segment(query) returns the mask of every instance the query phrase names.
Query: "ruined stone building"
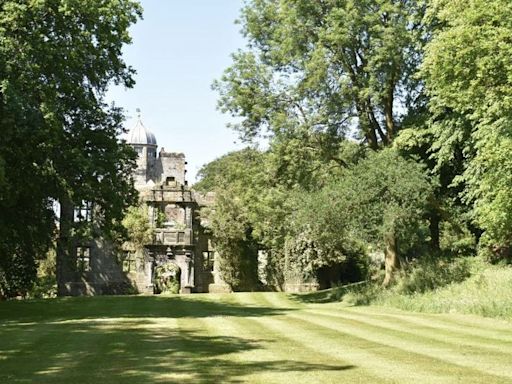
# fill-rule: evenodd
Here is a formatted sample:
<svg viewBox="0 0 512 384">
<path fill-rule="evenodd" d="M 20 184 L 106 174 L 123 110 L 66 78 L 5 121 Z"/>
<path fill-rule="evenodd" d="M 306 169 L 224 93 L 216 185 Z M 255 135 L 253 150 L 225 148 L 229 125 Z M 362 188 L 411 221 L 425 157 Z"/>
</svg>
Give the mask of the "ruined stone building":
<svg viewBox="0 0 512 384">
<path fill-rule="evenodd" d="M 155 136 L 143 124 L 140 118 L 129 133 L 126 141 L 138 152 L 137 167 L 134 175 L 135 187 L 139 192 L 142 203 L 148 206 L 149 220 L 154 229 L 153 241 L 142 250 L 116 249 L 98 233 L 87 238 L 75 239 L 71 234 L 80 221 L 94 220 L 94 207 L 85 202 L 79 207 L 67 206 L 61 203 L 61 237 L 58 248 L 58 285 L 59 295 L 114 294 L 130 292 L 149 293 L 158 293 L 161 280 L 172 279 L 179 281 L 179 293 L 218 291 L 226 288 L 218 278 L 211 243 L 200 222 L 199 207 L 212 202 L 213 195 L 202 196 L 194 192 L 188 185 L 186 178 L 186 163 L 184 154 L 159 150 Z"/>
</svg>

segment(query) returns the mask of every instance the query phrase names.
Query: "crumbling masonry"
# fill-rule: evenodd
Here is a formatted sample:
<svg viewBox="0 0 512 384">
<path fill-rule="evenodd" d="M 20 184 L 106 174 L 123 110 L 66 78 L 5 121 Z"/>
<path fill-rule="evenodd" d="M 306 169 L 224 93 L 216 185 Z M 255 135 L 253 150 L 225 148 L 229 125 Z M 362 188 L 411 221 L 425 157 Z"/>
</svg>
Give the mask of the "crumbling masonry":
<svg viewBox="0 0 512 384">
<path fill-rule="evenodd" d="M 179 279 L 179 292 L 184 293 L 218 291 L 226 290 L 226 287 L 219 278 L 215 261 L 215 254 L 209 238 L 205 232 L 199 218 L 199 207 L 213 203 L 213 197 L 210 193 L 205 196 L 199 195 L 189 188 L 186 178 L 186 163 L 184 153 L 166 152 L 162 147 L 159 152 L 156 138 L 143 124 L 140 118 L 128 135 L 127 142 L 138 152 L 137 167 L 134 175 L 135 187 L 139 191 L 142 202 L 148 206 L 150 224 L 154 227 L 154 239 L 141 250 L 117 250 L 97 232 L 89 237 L 79 239 L 73 236 L 74 230 L 81 222 L 94 220 L 94 207 L 85 202 L 79 207 L 61 202 L 61 214 L 60 235 L 57 252 L 58 264 L 58 294 L 66 295 L 120 294 L 134 291 L 147 294 L 158 293 L 156 271 L 167 265 L 172 264 L 171 271 L 178 271 L 171 277 Z"/>
</svg>

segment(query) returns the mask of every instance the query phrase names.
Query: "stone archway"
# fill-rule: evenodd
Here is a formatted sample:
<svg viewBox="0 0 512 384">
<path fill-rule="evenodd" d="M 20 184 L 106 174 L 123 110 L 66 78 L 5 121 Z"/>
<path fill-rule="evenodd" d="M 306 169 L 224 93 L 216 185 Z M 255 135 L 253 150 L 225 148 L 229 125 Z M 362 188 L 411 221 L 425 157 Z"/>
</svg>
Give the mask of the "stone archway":
<svg viewBox="0 0 512 384">
<path fill-rule="evenodd" d="M 163 293 L 170 293 L 175 294 L 180 293 L 181 289 L 181 268 L 173 261 L 168 261 L 168 262 L 160 264 L 155 267 L 153 280 L 154 290 L 156 294 Z"/>
</svg>

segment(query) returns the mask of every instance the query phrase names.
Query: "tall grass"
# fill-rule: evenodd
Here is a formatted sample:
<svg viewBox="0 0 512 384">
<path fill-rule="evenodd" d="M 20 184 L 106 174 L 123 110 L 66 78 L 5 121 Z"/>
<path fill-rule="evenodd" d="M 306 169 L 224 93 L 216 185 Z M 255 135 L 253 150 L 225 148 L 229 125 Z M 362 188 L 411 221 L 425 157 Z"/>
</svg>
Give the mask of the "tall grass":
<svg viewBox="0 0 512 384">
<path fill-rule="evenodd" d="M 485 266 L 485 268 L 475 273 L 469 278 L 462 282 L 450 284 L 444 287 L 425 292 L 408 295 L 395 294 L 390 292 L 375 296 L 373 303 L 379 305 L 390 306 L 412 311 L 440 313 L 454 313 L 475 314 L 485 316 L 512 319 L 512 267 Z"/>
<path fill-rule="evenodd" d="M 332 298 L 337 298 L 349 305 L 377 305 L 398 308 L 411 311 L 437 313 L 453 313 L 474 314 L 489 317 L 512 319 L 512 267 L 491 265 L 478 258 L 471 257 L 451 260 L 433 260 L 420 262 L 409 267 L 397 280 L 396 284 L 391 288 L 386 290 L 373 283 L 351 287 L 340 287 L 331 293 Z"/>
</svg>

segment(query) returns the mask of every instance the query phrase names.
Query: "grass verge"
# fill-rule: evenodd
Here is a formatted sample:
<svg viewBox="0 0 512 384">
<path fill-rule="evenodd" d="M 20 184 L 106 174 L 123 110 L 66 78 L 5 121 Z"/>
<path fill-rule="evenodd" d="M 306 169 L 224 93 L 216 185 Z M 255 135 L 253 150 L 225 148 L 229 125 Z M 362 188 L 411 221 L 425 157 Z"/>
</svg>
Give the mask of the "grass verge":
<svg viewBox="0 0 512 384">
<path fill-rule="evenodd" d="M 449 261 L 441 260 L 427 262 L 411 266 L 406 273 L 399 277 L 397 283 L 390 289 L 383 289 L 379 284 L 367 282 L 340 287 L 305 295 L 300 299 L 306 302 L 326 302 L 339 301 L 347 305 L 376 305 L 397 308 L 410 311 L 436 313 L 454 313 L 471 314 L 512 320 L 512 267 L 491 265 L 478 258 L 462 258 Z"/>
</svg>

